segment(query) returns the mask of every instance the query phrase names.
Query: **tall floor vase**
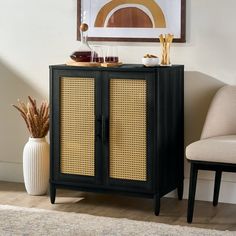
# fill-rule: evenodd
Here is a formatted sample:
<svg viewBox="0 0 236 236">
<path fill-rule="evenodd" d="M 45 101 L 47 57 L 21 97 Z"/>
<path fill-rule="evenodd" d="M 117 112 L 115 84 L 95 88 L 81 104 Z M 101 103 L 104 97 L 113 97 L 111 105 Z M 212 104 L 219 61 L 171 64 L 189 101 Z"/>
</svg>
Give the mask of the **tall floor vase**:
<svg viewBox="0 0 236 236">
<path fill-rule="evenodd" d="M 33 195 L 42 195 L 46 194 L 48 188 L 49 178 L 49 145 L 46 140 L 45 138 L 29 138 L 28 142 L 25 145 L 23 152 L 23 172 L 25 187 L 28 194 Z"/>
</svg>

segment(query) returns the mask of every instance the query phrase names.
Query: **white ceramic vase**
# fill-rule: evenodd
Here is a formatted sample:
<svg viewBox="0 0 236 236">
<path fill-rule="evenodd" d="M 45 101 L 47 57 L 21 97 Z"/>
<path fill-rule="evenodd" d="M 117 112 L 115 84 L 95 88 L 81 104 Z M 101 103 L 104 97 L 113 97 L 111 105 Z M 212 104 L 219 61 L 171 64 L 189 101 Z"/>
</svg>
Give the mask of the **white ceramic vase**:
<svg viewBox="0 0 236 236">
<path fill-rule="evenodd" d="M 46 140 L 45 138 L 29 138 L 29 140 L 25 145 L 23 152 L 23 172 L 25 187 L 28 194 L 33 195 L 42 195 L 46 194 L 48 188 L 49 180 L 49 145 Z"/>
</svg>

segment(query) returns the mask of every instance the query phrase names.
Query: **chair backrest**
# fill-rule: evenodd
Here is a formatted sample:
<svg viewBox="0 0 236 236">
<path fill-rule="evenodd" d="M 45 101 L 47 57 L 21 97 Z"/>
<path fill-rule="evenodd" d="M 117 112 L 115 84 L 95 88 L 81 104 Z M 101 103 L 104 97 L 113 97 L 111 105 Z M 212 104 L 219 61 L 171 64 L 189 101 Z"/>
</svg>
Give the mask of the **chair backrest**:
<svg viewBox="0 0 236 236">
<path fill-rule="evenodd" d="M 218 91 L 215 95 L 208 111 L 204 126 L 202 131 L 201 138 L 202 139 L 208 138 L 216 136 L 229 135 L 235 135 L 236 133 L 236 86 L 231 86 L 227 85 L 229 86 L 225 86 L 218 90 Z"/>
</svg>

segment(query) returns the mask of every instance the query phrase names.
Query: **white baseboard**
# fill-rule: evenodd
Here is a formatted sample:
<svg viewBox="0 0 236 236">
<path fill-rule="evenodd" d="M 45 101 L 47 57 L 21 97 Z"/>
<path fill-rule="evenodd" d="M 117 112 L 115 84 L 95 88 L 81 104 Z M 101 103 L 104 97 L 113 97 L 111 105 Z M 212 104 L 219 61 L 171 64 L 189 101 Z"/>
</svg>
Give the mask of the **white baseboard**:
<svg viewBox="0 0 236 236">
<path fill-rule="evenodd" d="M 1 181 L 16 182 L 24 182 L 23 177 L 23 165 L 22 163 L 4 162 L 0 162 L 0 179 Z"/>
<path fill-rule="evenodd" d="M 212 202 L 213 200 L 214 181 L 213 180 L 203 179 L 198 179 L 197 182 L 196 196 L 195 199 L 198 200 L 204 201 L 208 201 Z M 220 193 L 219 198 L 219 202 L 236 204 L 236 184 L 235 182 L 221 181 Z M 183 197 L 184 199 L 188 199 L 189 181 L 189 179 L 185 179 L 184 182 L 184 192 Z M 177 191 L 174 191 L 166 195 L 166 197 L 177 197 Z"/>
<path fill-rule="evenodd" d="M 17 182 L 24 182 L 23 177 L 23 170 L 22 163 L 21 163 L 0 162 L 0 180 L 2 181 Z M 196 200 L 208 201 L 212 201 L 213 198 L 214 180 L 206 179 L 200 179 L 200 177 L 197 181 Z M 236 183 L 234 182 L 226 181 L 222 180 L 221 185 L 220 191 L 219 202 L 230 203 L 236 204 Z M 184 193 L 183 198 L 186 199 L 188 198 L 189 179 L 187 177 L 184 182 Z M 177 197 L 177 195 L 176 191 L 174 191 L 166 195 L 168 197 Z"/>
</svg>

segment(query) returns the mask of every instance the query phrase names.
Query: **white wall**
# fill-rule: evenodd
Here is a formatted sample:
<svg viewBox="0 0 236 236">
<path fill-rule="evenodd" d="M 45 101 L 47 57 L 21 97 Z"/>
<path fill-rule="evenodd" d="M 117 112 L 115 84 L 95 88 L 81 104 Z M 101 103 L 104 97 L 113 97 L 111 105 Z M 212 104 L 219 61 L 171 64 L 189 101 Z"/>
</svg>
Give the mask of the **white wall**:
<svg viewBox="0 0 236 236">
<path fill-rule="evenodd" d="M 10 0 L 8 1 L 0 1 L 0 104 L 1 111 L 0 116 L 0 179 L 10 181 L 22 181 L 22 150 L 28 136 L 25 126 L 17 113 L 11 106 L 19 98 L 26 99 L 28 94 L 40 99 L 48 96 L 48 65 L 64 63 L 68 59 L 68 55 L 77 48 L 79 44 L 76 40 L 76 0 L 42 0 L 38 1 L 24 0 Z M 236 29 L 233 25 L 236 20 L 236 0 L 217 1 L 213 0 L 187 0 L 187 44 L 174 44 L 171 49 L 172 63 L 185 64 L 185 79 L 185 143 L 187 144 L 199 138 L 208 107 L 214 93 L 224 84 L 236 84 L 236 69 L 235 62 L 236 48 L 235 43 Z M 120 56 L 123 62 L 132 63 L 140 63 L 140 58 L 146 53 L 160 53 L 159 43 L 119 43 Z M 226 202 L 236 202 L 236 174 L 225 174 L 220 199 Z M 200 174 L 200 178 L 197 199 L 208 200 L 212 198 L 212 173 L 205 172 Z M 189 167 L 186 162 L 185 168 L 186 186 L 188 183 Z M 187 185 L 184 192 L 186 197 Z"/>
</svg>

